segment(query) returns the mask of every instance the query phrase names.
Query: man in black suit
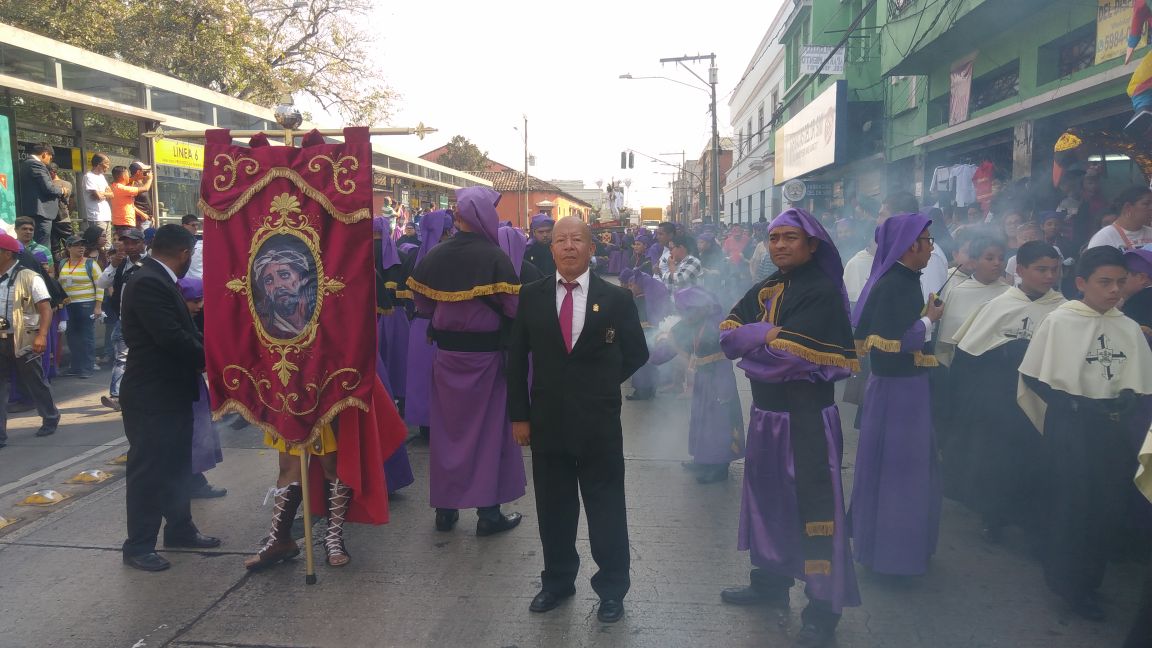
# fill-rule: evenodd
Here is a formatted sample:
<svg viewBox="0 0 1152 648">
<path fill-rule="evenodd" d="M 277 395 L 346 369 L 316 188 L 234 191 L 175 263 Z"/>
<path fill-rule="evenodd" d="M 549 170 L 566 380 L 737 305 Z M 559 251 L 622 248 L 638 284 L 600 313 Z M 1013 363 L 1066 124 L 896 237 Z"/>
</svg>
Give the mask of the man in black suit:
<svg viewBox="0 0 1152 648">
<path fill-rule="evenodd" d="M 200 534 L 191 517 L 189 483 L 193 421 L 193 402 L 199 398 L 198 374 L 205 368 L 203 340 L 190 315 L 176 282 L 189 268 L 196 239 L 180 225 L 170 224 L 157 229 L 150 255 L 125 283 L 121 303 L 121 330 L 126 345 L 131 349 L 122 380 L 120 398 L 126 436 L 130 444 L 126 475 L 126 489 L 128 537 L 122 546 L 124 564 L 146 571 L 159 571 L 169 568 L 169 562 L 154 551 L 162 517 L 166 522 L 163 545 L 168 548 L 178 547 L 204 549 L 220 546 L 220 539 Z"/>
<path fill-rule="evenodd" d="M 51 231 L 59 211 L 59 200 L 68 195 L 63 187 L 54 182 L 47 166 L 52 161 L 54 150 L 51 145 L 43 143 L 32 146 L 31 155 L 20 161 L 18 173 L 17 186 L 19 192 L 17 210 L 17 216 L 28 216 L 34 218 L 36 225 L 35 242 L 46 246 L 50 244 Z"/>
<path fill-rule="evenodd" d="M 533 448 L 533 478 L 545 567 L 542 573 L 542 588 L 529 606 L 533 612 L 547 612 L 573 593 L 580 560 L 575 545 L 582 494 L 587 515 L 592 555 L 599 569 L 590 582 L 601 600 L 597 617 L 606 624 L 619 620 L 624 612 L 622 601 L 629 588 L 629 547 L 626 516 L 620 385 L 648 360 L 648 350 L 632 295 L 589 272 L 594 245 L 591 228 L 576 217 L 563 218 L 554 227 L 551 250 L 558 271 L 520 289 L 520 306 L 513 330 L 507 371 L 510 418 L 517 443 Z M 529 353 L 534 371 L 530 393 L 528 385 Z"/>
</svg>

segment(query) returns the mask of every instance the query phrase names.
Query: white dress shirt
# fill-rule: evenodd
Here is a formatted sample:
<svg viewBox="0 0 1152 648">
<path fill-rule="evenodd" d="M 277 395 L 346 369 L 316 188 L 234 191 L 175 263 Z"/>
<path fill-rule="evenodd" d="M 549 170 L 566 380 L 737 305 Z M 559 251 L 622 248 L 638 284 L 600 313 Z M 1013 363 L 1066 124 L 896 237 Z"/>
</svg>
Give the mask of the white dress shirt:
<svg viewBox="0 0 1152 648">
<path fill-rule="evenodd" d="M 579 285 L 572 290 L 573 308 L 572 337 L 571 342 L 574 349 L 584 326 L 590 277 L 590 268 L 577 278 L 576 283 Z M 565 281 L 558 271 L 555 278 L 556 301 L 556 307 L 558 315 L 568 290 L 561 283 Z"/>
</svg>

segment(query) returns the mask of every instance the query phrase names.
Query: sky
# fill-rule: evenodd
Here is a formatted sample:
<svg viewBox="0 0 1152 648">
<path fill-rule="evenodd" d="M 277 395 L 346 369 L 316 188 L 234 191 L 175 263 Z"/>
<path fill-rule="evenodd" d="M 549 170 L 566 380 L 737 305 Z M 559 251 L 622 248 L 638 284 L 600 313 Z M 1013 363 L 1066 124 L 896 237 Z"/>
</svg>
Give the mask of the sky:
<svg viewBox="0 0 1152 648">
<path fill-rule="evenodd" d="M 667 206 L 672 167 L 635 156 L 635 169 L 620 170 L 620 151 L 631 149 L 679 164 L 681 149 L 693 160 L 708 144 L 710 134 L 709 93 L 695 77 L 675 64 L 660 65 L 660 58 L 713 53 L 717 54 L 720 135 L 731 134 L 727 99 L 747 67 L 782 1 L 713 0 L 706 2 L 675 0 L 585 0 L 567 3 L 514 0 L 394 2 L 377 1 L 370 29 L 379 34 L 374 57 L 388 84 L 401 95 L 389 126 L 414 126 L 420 122 L 440 130 L 421 141 L 415 137 L 377 138 L 377 145 L 416 156 L 444 144 L 455 134 L 464 135 L 495 160 L 519 169 L 523 164 L 523 115 L 528 117 L 528 148 L 537 161 L 528 173 L 543 179 L 579 179 L 594 187 L 597 180 L 632 179 L 629 206 Z M 701 87 L 696 89 L 663 80 L 621 80 L 624 73 L 640 76 L 665 76 Z M 692 67 L 702 78 L 708 79 L 706 60 Z M 315 116 L 328 127 L 343 125 Z"/>
</svg>

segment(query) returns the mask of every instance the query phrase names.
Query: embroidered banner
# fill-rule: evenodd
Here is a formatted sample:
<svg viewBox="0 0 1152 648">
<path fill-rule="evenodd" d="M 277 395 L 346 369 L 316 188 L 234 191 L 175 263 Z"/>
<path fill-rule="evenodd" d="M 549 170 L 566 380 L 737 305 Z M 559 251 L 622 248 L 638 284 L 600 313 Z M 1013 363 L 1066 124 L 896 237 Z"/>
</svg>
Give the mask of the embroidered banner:
<svg viewBox="0 0 1152 648">
<path fill-rule="evenodd" d="M 250 147 L 234 146 L 226 129 L 207 132 L 200 204 L 204 214 L 204 277 L 207 371 L 215 418 L 236 411 L 254 425 L 293 444 L 312 442 L 341 411 L 352 406 L 368 412 L 376 379 L 374 357 L 364 350 L 375 349 L 374 288 L 371 217 L 372 195 L 371 153 L 367 128 L 347 128 L 344 143 L 326 144 L 317 132 L 305 135 L 301 147 L 270 146 L 264 134 L 252 138 Z"/>
</svg>

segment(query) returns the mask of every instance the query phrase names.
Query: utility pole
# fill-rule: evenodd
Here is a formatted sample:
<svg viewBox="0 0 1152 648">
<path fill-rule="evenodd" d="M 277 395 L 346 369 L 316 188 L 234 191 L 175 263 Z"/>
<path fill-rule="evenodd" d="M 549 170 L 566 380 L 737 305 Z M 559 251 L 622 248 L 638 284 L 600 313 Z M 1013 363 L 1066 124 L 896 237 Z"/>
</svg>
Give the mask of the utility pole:
<svg viewBox="0 0 1152 648">
<path fill-rule="evenodd" d="M 528 136 L 528 121 L 525 113 L 523 116 L 524 128 L 524 194 L 525 214 L 524 227 L 530 227 L 531 223 L 531 212 L 529 186 L 529 177 L 528 173 L 529 169 Z"/>
<path fill-rule="evenodd" d="M 702 220 L 706 222 L 719 222 L 720 203 L 719 194 L 720 173 L 719 168 L 720 143 L 718 133 L 717 96 L 718 70 L 715 63 L 715 53 L 707 55 L 685 56 L 659 59 L 661 63 L 675 63 L 687 70 L 694 76 L 710 88 L 712 121 L 712 157 L 710 207 L 710 217 Z M 706 81 L 684 63 L 686 61 L 700 61 L 707 59 L 710 63 L 708 80 Z"/>
</svg>

